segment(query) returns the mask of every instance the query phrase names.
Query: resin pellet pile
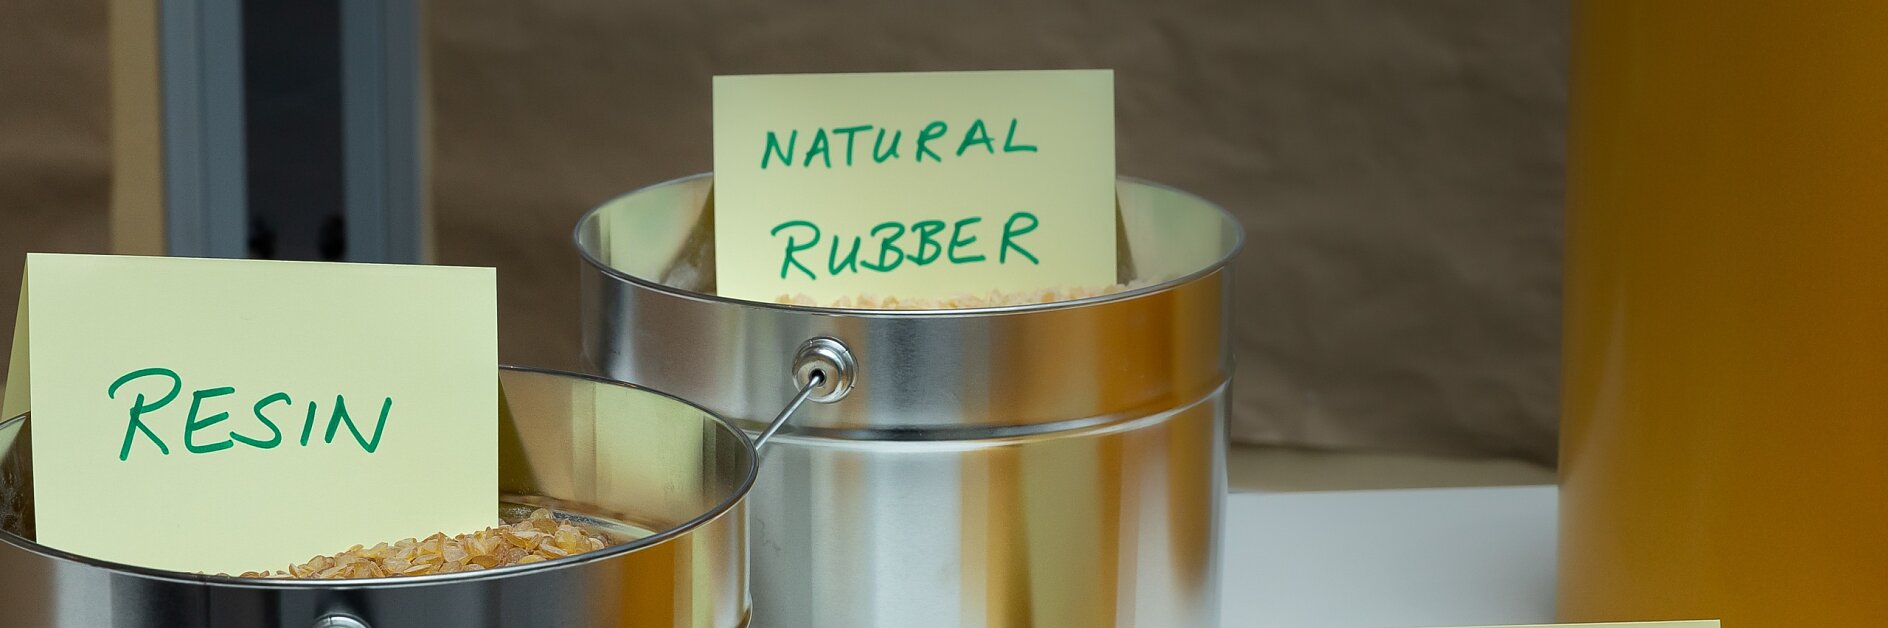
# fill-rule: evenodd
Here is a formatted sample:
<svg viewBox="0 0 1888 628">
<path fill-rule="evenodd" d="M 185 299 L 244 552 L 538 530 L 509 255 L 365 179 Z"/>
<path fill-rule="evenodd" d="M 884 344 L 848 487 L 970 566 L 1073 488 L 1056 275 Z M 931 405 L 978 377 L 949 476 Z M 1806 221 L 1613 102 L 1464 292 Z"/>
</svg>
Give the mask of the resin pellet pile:
<svg viewBox="0 0 1888 628">
<path fill-rule="evenodd" d="M 370 548 L 357 545 L 346 551 L 330 556 L 318 556 L 305 563 L 289 566 L 286 571 L 242 573 L 245 578 L 306 579 L 344 579 L 389 577 L 452 573 L 534 563 L 605 548 L 613 544 L 605 538 L 575 525 L 555 519 L 548 510 L 538 509 L 523 521 L 451 537 L 442 533 L 420 540 L 408 538 L 392 544 L 382 543 Z"/>
</svg>

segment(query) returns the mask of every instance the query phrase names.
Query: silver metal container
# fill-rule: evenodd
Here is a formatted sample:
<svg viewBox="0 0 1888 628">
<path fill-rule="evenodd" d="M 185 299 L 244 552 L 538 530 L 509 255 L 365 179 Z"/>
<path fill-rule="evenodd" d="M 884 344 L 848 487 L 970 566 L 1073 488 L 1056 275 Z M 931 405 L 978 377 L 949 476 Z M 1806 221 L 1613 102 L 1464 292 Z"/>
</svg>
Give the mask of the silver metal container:
<svg viewBox="0 0 1888 628">
<path fill-rule="evenodd" d="M 1040 305 L 948 311 L 874 311 L 789 306 L 716 296 L 710 174 L 659 184 L 615 199 L 586 215 L 574 233 L 582 257 L 583 345 L 591 365 L 608 376 L 675 392 L 757 431 L 813 375 L 827 377 L 809 406 L 775 439 L 749 504 L 754 626 L 769 628 L 1074 628 L 1217 626 L 1227 387 L 1231 370 L 1227 263 L 1241 245 L 1242 232 L 1229 214 L 1198 197 L 1145 182 L 1119 182 L 1118 280 L 1153 284 L 1106 297 Z M 825 337 L 830 370 L 795 363 L 796 346 Z"/>
<path fill-rule="evenodd" d="M 629 542 L 606 549 L 537 564 L 477 572 L 404 578 L 318 581 L 240 579 L 144 569 L 70 554 L 34 543 L 29 413 L 0 424 L 0 483 L 0 626 L 42 628 L 317 628 L 736 627 L 748 624 L 744 502 L 757 472 L 755 447 L 742 431 L 708 411 L 660 393 L 591 377 L 506 367 L 499 372 L 502 394 L 499 501 L 503 510 L 550 508 L 557 514 Z M 125 532 L 164 541 L 163 513 L 125 513 Z M 369 516 L 337 510 L 334 516 Z"/>
</svg>

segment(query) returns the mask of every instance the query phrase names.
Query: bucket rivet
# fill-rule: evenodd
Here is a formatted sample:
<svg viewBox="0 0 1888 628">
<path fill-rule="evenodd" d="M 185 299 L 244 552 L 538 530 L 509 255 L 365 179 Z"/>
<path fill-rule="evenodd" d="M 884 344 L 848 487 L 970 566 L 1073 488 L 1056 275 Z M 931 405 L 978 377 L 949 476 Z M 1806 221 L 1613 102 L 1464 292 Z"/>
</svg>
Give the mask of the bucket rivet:
<svg viewBox="0 0 1888 628">
<path fill-rule="evenodd" d="M 795 355 L 792 371 L 793 382 L 796 388 L 803 387 L 818 373 L 821 380 L 808 399 L 818 403 L 833 403 L 845 397 L 854 385 L 857 366 L 849 349 L 842 343 L 835 339 L 827 337 L 816 337 L 805 342 Z"/>
<path fill-rule="evenodd" d="M 312 628 L 369 628 L 368 624 L 363 621 L 351 616 L 343 615 L 329 615 L 320 619 L 314 624 Z"/>
</svg>

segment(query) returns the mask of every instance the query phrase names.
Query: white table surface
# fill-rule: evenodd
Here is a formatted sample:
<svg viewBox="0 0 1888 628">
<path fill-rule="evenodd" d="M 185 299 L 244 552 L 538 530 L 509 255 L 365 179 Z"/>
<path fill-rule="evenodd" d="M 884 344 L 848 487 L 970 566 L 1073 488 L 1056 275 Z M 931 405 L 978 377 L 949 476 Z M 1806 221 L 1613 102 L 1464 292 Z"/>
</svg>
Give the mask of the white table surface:
<svg viewBox="0 0 1888 628">
<path fill-rule="evenodd" d="M 1548 623 L 1553 621 L 1557 494 L 1553 486 L 1435 489 L 1292 493 L 1235 493 L 1228 500 L 1221 623 L 1224 628 L 1403 628 Z"/>
</svg>

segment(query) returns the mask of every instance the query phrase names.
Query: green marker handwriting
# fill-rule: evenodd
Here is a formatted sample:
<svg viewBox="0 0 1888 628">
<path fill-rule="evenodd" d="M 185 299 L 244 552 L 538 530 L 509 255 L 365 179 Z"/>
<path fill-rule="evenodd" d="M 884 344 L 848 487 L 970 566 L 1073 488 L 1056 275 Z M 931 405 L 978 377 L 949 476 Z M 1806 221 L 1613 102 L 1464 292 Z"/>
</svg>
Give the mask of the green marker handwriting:
<svg viewBox="0 0 1888 628">
<path fill-rule="evenodd" d="M 230 411 L 217 409 L 228 405 L 219 398 L 236 394 L 236 388 L 224 386 L 194 390 L 182 423 L 182 440 L 186 452 L 200 456 L 232 448 L 237 442 L 254 449 L 272 449 L 282 444 L 284 435 L 279 425 L 264 410 L 276 405 L 294 408 L 294 399 L 287 392 L 272 392 L 254 402 L 249 413 L 253 418 L 248 425 L 212 430 L 214 426 L 232 419 Z M 120 400 L 122 395 L 132 398 L 128 411 L 128 421 L 118 456 L 121 461 L 127 461 L 140 436 L 151 443 L 160 455 L 169 455 L 172 450 L 151 426 L 150 417 L 176 399 L 183 390 L 183 379 L 171 369 L 154 367 L 131 371 L 113 382 L 107 389 L 108 399 Z M 337 394 L 334 398 L 322 442 L 331 445 L 343 425 L 362 450 L 370 454 L 375 453 L 381 444 L 393 402 L 391 397 L 384 397 L 370 435 L 364 434 L 347 408 L 344 396 Z M 318 402 L 309 400 L 298 446 L 307 447 L 316 422 Z M 153 403 L 145 393 L 162 391 Z"/>
<path fill-rule="evenodd" d="M 942 261 L 952 266 L 989 262 L 988 245 L 981 245 L 977 234 L 984 222 L 982 217 L 972 216 L 953 221 L 921 220 L 907 224 L 895 221 L 884 222 L 873 227 L 863 236 L 828 235 L 815 223 L 805 220 L 790 220 L 773 227 L 770 232 L 783 246 L 779 278 L 802 277 L 808 280 L 865 272 L 888 273 L 903 267 L 921 267 Z M 1031 212 L 1018 211 L 1010 215 L 1004 223 L 997 241 L 995 263 L 1038 265 L 1040 260 L 1022 244 L 1021 239 L 1041 227 L 1041 220 Z M 825 252 L 823 261 L 820 255 L 822 244 Z"/>
<path fill-rule="evenodd" d="M 850 167 L 869 163 L 858 156 L 863 149 L 861 134 L 872 133 L 871 164 L 879 164 L 903 159 L 900 148 L 906 137 L 906 129 L 890 129 L 868 124 L 830 128 L 815 128 L 804 134 L 798 129 L 765 131 L 760 164 L 762 170 L 773 168 L 818 168 Z M 951 124 L 943 120 L 935 120 L 912 130 L 913 143 L 909 158 L 916 163 L 942 163 L 945 159 L 974 157 L 979 154 L 991 156 L 1018 153 L 1038 153 L 1038 146 L 1017 142 L 1019 120 L 1010 118 L 1000 149 L 984 119 L 977 118 L 962 126 L 963 131 L 953 132 Z"/>
</svg>

